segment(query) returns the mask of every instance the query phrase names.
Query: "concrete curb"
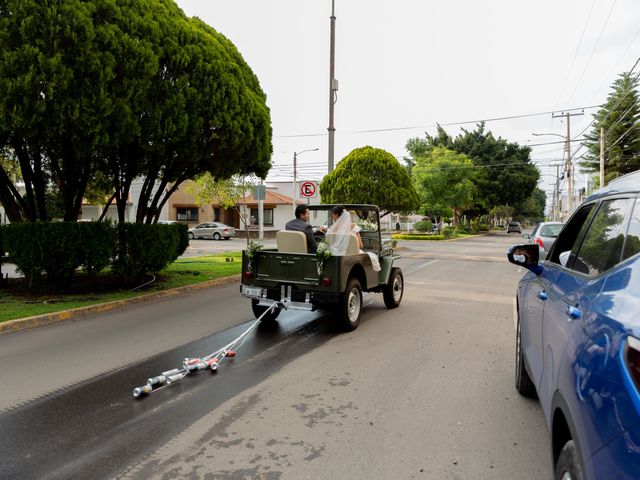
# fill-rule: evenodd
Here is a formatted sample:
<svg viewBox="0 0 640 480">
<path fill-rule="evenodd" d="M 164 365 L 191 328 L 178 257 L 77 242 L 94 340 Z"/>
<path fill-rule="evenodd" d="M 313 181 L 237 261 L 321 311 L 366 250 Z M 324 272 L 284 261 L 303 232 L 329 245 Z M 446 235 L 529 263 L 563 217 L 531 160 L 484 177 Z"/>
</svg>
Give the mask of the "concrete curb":
<svg viewBox="0 0 640 480">
<path fill-rule="evenodd" d="M 0 335 L 7 333 L 23 331 L 29 329 L 75 319 L 92 314 L 109 312 L 115 309 L 137 304 L 146 303 L 161 299 L 175 296 L 181 294 L 235 283 L 240 281 L 240 274 L 221 278 L 204 282 L 142 295 L 127 299 L 119 300 L 47 314 L 38 315 L 19 319 L 11 320 L 0 323 Z"/>
</svg>

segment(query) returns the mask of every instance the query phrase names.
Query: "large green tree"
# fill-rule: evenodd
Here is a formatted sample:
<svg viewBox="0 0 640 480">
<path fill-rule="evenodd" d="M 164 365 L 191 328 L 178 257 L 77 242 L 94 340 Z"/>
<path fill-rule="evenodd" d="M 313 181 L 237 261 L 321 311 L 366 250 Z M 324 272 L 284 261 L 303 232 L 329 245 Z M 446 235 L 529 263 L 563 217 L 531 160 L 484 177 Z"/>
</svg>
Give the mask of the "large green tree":
<svg viewBox="0 0 640 480">
<path fill-rule="evenodd" d="M 392 212 L 408 213 L 418 208 L 420 204 L 418 195 L 406 170 L 391 153 L 384 150 L 367 146 L 353 150 L 339 162 L 334 170 L 325 176 L 319 187 L 323 203 L 368 204 L 377 205 L 385 215 Z"/>
<path fill-rule="evenodd" d="M 467 156 L 477 168 L 472 179 L 476 187 L 475 201 L 472 209 L 475 214 L 487 213 L 494 207 L 500 205 L 516 205 L 530 196 L 536 187 L 539 177 L 539 171 L 530 158 L 530 148 L 506 140 L 500 137 L 496 138 L 490 131 L 486 131 L 484 123 L 479 123 L 473 132 L 462 128 L 462 133 L 453 139 L 443 128 L 439 127 L 435 136 L 427 134 L 425 138 L 415 138 L 408 141 L 407 150 L 416 158 L 436 147 L 444 147 Z"/>
<path fill-rule="evenodd" d="M 605 137 L 605 181 L 640 169 L 640 100 L 638 92 L 639 79 L 636 74 L 624 73 L 612 84 L 612 90 L 603 107 L 598 110 L 594 117 L 593 128 L 586 136 L 585 144 L 588 151 L 580 165 L 587 171 L 594 172 L 599 171 L 600 165 L 600 138 L 601 128 L 604 128 Z"/>
<path fill-rule="evenodd" d="M 220 178 L 253 171 L 263 177 L 270 167 L 271 131 L 269 110 L 258 81 L 231 42 L 199 20 L 187 18 L 172 0 L 72 0 L 42 1 L 0 0 L 0 148 L 9 149 L 18 160 L 26 194 L 17 191 L 6 170 L 0 167 L 0 199 L 12 221 L 49 219 L 45 199 L 46 187 L 53 182 L 63 201 L 66 221 L 76 219 L 88 186 L 91 191 L 104 191 L 104 180 L 110 180 L 120 219 L 124 220 L 131 184 L 137 176 L 145 179 L 136 220 L 153 222 L 172 192 L 185 180 L 207 171 Z"/>
<path fill-rule="evenodd" d="M 458 224 L 461 213 L 472 206 L 474 201 L 475 186 L 473 180 L 476 175 L 476 168 L 471 160 L 465 155 L 439 146 L 424 151 L 418 156 L 413 158 L 415 163 L 412 169 L 412 177 L 414 185 L 420 197 L 424 213 L 428 215 L 435 215 L 445 207 L 451 209 L 454 215 L 454 224 Z"/>
</svg>

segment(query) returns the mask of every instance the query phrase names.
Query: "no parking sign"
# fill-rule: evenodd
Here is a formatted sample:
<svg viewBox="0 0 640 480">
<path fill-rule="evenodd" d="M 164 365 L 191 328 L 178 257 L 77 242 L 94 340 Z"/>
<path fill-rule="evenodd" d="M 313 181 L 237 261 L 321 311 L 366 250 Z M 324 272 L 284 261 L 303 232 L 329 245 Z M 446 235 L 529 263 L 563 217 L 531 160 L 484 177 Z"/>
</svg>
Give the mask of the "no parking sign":
<svg viewBox="0 0 640 480">
<path fill-rule="evenodd" d="M 302 198 L 317 198 L 317 186 L 315 182 L 311 181 L 305 181 L 300 184 L 299 196 Z"/>
</svg>

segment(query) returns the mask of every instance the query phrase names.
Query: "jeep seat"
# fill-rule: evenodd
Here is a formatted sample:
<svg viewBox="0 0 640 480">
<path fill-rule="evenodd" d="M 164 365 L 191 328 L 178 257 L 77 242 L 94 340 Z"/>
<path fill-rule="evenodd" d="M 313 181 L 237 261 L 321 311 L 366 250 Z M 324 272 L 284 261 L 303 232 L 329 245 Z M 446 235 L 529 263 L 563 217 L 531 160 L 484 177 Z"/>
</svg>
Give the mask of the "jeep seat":
<svg viewBox="0 0 640 480">
<path fill-rule="evenodd" d="M 342 234 L 326 233 L 325 240 L 330 247 L 335 243 L 338 238 L 347 236 L 349 237 L 346 251 L 345 255 L 356 255 L 360 253 L 359 249 L 356 235 L 352 234 Z"/>
<path fill-rule="evenodd" d="M 282 230 L 277 232 L 276 237 L 277 249 L 279 253 L 300 253 L 304 254 L 308 253 L 307 245 L 307 241 L 305 233 L 297 231 L 292 231 Z"/>
</svg>

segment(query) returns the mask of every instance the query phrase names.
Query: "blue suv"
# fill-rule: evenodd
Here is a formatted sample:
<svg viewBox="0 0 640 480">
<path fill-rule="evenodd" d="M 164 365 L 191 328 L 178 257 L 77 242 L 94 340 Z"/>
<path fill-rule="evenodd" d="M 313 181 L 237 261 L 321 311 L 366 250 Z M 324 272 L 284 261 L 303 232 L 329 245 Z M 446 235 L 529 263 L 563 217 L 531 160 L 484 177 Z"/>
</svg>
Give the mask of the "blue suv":
<svg viewBox="0 0 640 480">
<path fill-rule="evenodd" d="M 525 396 L 538 397 L 551 435 L 551 451 L 555 478 L 559 480 L 640 479 L 640 171 L 619 178 L 588 198 L 569 219 L 542 262 L 538 244 L 515 245 L 508 252 L 508 261 L 529 270 L 518 284 L 517 305 L 515 379 L 516 389 Z"/>
</svg>

